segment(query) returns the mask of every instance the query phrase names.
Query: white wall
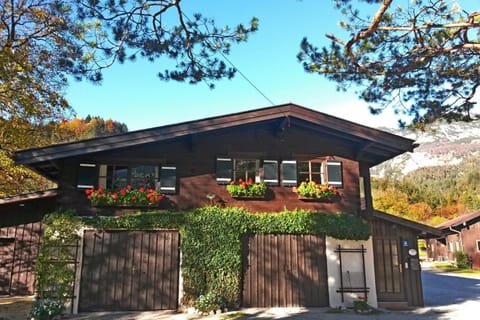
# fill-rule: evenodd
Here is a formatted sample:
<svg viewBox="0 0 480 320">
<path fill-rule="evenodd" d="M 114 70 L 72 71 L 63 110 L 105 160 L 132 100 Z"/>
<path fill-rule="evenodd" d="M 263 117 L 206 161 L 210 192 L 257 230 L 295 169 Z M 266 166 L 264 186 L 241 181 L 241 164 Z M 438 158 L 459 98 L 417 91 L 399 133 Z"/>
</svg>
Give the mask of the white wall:
<svg viewBox="0 0 480 320">
<path fill-rule="evenodd" d="M 373 307 L 378 308 L 375 282 L 374 263 L 373 246 L 371 237 L 366 241 L 340 240 L 326 236 L 326 256 L 327 262 L 328 284 L 330 306 L 333 308 L 344 307 L 352 307 L 353 301 L 364 295 L 362 292 L 356 293 L 344 292 L 344 301 L 342 304 L 341 293 L 336 291 L 341 288 L 339 254 L 335 252 L 339 244 L 342 249 L 360 249 L 362 244 L 366 250 L 365 255 L 365 263 L 366 283 L 369 290 L 367 298 L 368 304 Z M 363 286 L 363 276 L 362 255 L 359 253 L 346 253 L 342 252 L 342 266 L 344 278 L 343 281 L 345 286 L 359 287 Z"/>
</svg>

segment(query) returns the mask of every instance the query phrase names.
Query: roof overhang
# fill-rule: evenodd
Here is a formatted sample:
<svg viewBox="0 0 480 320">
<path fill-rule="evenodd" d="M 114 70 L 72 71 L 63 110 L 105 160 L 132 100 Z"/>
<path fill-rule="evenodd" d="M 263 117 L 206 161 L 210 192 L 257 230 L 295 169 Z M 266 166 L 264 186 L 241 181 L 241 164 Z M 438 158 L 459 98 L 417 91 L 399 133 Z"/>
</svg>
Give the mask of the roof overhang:
<svg viewBox="0 0 480 320">
<path fill-rule="evenodd" d="M 373 217 L 411 229 L 417 231 L 419 238 L 435 238 L 443 236 L 443 232 L 437 228 L 413 221 L 400 217 L 383 212 L 374 210 Z"/>
<path fill-rule="evenodd" d="M 25 165 L 46 176 L 55 180 L 58 173 L 58 161 L 62 159 L 141 145 L 156 142 L 166 141 L 192 135 L 206 133 L 238 126 L 255 124 L 278 119 L 288 119 L 287 123 L 305 127 L 319 133 L 326 133 L 331 136 L 353 143 L 356 147 L 356 160 L 365 162 L 371 167 L 405 152 L 413 150 L 415 146 L 413 140 L 405 138 L 386 132 L 361 125 L 313 110 L 293 104 L 281 105 L 237 113 L 142 130 L 106 137 L 97 138 L 19 151 L 15 153 L 15 160 L 17 164 Z"/>
</svg>

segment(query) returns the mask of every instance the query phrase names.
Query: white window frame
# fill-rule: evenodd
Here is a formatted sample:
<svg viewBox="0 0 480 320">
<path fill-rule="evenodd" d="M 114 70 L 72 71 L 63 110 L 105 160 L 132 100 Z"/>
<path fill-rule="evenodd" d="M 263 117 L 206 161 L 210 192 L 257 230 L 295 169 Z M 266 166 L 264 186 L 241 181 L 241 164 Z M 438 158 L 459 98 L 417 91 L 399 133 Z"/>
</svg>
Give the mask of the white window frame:
<svg viewBox="0 0 480 320">
<path fill-rule="evenodd" d="M 282 170 L 282 185 L 285 186 L 296 186 L 298 183 L 298 172 L 297 161 L 295 160 L 284 160 L 281 162 Z M 283 172 L 283 165 L 285 164 L 295 164 L 296 174 L 295 180 L 289 180 L 284 179 Z"/>
<path fill-rule="evenodd" d="M 342 188 L 343 186 L 343 168 L 342 163 L 341 161 L 333 160 L 327 160 L 326 163 L 327 180 L 327 184 L 338 188 Z M 340 168 L 341 181 L 332 181 L 328 175 L 328 168 L 330 165 L 335 166 L 339 166 Z"/>
</svg>

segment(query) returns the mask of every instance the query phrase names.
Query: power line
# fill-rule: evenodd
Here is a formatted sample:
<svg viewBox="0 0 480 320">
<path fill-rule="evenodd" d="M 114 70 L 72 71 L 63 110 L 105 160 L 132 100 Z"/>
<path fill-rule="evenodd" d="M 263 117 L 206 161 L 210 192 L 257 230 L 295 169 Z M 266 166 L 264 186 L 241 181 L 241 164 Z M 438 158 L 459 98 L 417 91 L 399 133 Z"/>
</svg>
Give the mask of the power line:
<svg viewBox="0 0 480 320">
<path fill-rule="evenodd" d="M 249 84 L 264 98 L 272 105 L 272 106 L 276 104 L 268 97 L 242 72 L 241 71 L 224 53 L 220 51 L 217 52 L 222 56 L 224 60 L 230 64 L 240 76 L 246 80 L 248 84 Z M 183 11 L 182 14 L 189 22 L 193 22 L 192 21 Z M 205 39 L 205 43 L 206 41 L 210 46 L 215 47 L 208 39 Z"/>
</svg>

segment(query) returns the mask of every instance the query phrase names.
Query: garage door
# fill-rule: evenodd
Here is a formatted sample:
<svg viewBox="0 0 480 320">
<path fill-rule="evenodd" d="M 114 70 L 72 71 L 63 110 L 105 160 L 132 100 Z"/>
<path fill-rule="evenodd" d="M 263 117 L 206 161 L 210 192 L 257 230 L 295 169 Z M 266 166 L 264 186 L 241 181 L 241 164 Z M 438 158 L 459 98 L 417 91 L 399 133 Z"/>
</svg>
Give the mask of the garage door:
<svg viewBox="0 0 480 320">
<path fill-rule="evenodd" d="M 293 306 L 324 307 L 329 305 L 328 294 L 326 261 L 325 254 L 325 237 L 317 235 L 247 235 L 244 240 L 245 248 L 243 295 L 243 306 L 248 307 L 284 307 Z"/>
<path fill-rule="evenodd" d="M 178 302 L 179 264 L 179 245 L 180 239 L 178 231 L 106 231 L 86 230 L 84 234 L 84 241 L 80 287 L 79 311 L 103 311 L 176 309 Z"/>
</svg>

